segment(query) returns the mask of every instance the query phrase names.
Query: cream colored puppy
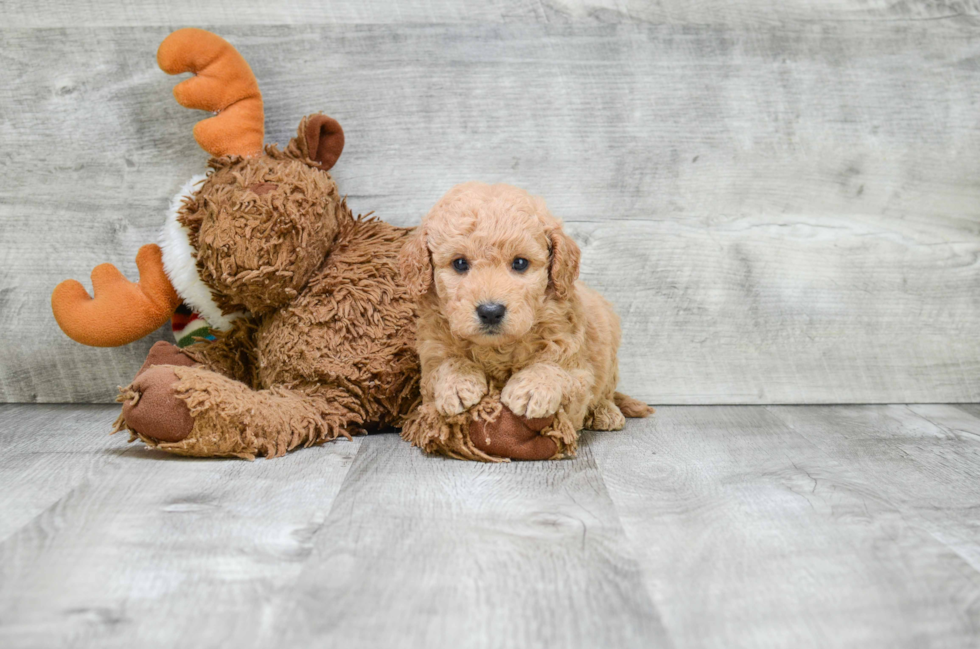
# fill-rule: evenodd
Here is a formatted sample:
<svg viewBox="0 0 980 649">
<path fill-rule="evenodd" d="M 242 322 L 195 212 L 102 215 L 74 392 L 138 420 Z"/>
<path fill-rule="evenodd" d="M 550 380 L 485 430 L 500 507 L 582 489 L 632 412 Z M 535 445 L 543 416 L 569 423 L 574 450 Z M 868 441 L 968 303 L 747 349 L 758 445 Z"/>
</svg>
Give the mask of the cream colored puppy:
<svg viewBox="0 0 980 649">
<path fill-rule="evenodd" d="M 418 349 L 422 363 L 422 397 L 445 416 L 456 415 L 478 403 L 493 385 L 501 390 L 501 402 L 515 414 L 534 419 L 551 416 L 563 405 L 576 429 L 619 430 L 625 423 L 624 416 L 643 417 L 653 411 L 648 406 L 615 391 L 618 378 L 617 350 L 621 339 L 619 319 L 606 299 L 578 280 L 580 250 L 563 230 L 560 221 L 550 214 L 543 200 L 513 186 L 466 183 L 453 188 L 434 206 L 401 253 L 401 268 L 410 290 L 419 299 Z"/>
</svg>

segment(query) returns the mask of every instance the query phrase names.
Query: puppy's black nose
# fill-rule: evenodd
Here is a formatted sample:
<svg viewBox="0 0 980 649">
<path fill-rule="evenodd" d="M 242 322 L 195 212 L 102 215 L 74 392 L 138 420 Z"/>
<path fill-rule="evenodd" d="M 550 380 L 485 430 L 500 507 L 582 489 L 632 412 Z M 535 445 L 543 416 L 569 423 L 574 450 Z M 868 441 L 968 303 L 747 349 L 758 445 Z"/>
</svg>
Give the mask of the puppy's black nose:
<svg viewBox="0 0 980 649">
<path fill-rule="evenodd" d="M 482 324 L 488 326 L 494 326 L 499 324 L 504 317 L 507 308 L 502 304 L 498 303 L 481 303 L 476 308 L 477 314 Z"/>
</svg>

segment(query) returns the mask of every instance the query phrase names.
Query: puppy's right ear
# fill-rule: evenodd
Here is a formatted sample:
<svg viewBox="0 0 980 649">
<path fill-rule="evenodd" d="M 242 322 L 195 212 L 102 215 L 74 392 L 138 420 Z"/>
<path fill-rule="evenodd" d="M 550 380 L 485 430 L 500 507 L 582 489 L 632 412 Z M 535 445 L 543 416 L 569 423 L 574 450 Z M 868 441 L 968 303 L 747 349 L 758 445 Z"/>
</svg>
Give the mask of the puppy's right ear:
<svg viewBox="0 0 980 649">
<path fill-rule="evenodd" d="M 399 260 L 402 277 L 411 296 L 417 300 L 428 292 L 432 285 L 433 271 L 424 228 L 420 226 L 415 231 L 400 252 Z"/>
<path fill-rule="evenodd" d="M 579 275 L 581 252 L 577 244 L 559 226 L 550 234 L 551 244 L 551 256 L 549 274 L 550 283 L 559 299 L 565 299 L 574 289 L 574 285 Z"/>
</svg>

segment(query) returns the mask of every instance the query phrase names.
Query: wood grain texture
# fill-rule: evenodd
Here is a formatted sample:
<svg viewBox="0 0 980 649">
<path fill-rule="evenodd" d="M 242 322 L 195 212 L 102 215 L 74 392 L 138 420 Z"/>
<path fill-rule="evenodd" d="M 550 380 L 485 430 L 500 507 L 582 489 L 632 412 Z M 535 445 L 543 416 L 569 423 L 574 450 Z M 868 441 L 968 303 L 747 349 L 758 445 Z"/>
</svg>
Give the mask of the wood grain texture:
<svg viewBox="0 0 980 649">
<path fill-rule="evenodd" d="M 2 4 L 8 27 L 48 27 L 173 25 L 368 24 L 518 22 L 594 22 L 599 23 L 640 22 L 721 25 L 769 25 L 797 22 L 881 21 L 900 22 L 926 21 L 975 27 L 980 5 L 976 0 L 782 0 L 701 0 L 697 2 L 680 2 L 676 0 L 490 0 L 474 3 L 455 0 L 364 0 L 349 2 L 344 0 L 275 2 L 215 0 L 203 4 L 192 0 L 178 0 L 168 3 L 83 0 L 67 3 L 45 0 L 26 2 L 5 0 Z"/>
<path fill-rule="evenodd" d="M 280 591 L 274 610 L 280 617 L 268 637 L 288 645 L 462 647 L 670 647 L 597 469 L 588 451 L 572 461 L 489 465 L 428 457 L 393 435 L 366 438 L 300 579 L 292 588 Z"/>
<path fill-rule="evenodd" d="M 99 478 L 120 452 L 125 440 L 123 436 L 109 437 L 113 422 L 118 414 L 118 406 L 36 405 L 0 406 L 0 509 L 0 542 L 21 528 L 84 481 Z"/>
<path fill-rule="evenodd" d="M 394 435 L 378 435 L 301 451 L 273 461 L 201 460 L 167 456 L 102 434 L 116 409 L 108 406 L 0 405 L 0 646 L 7 648 L 66 646 L 108 648 L 324 646 L 437 647 L 747 647 L 973 648 L 980 644 L 980 419 L 969 413 L 976 406 L 667 407 L 617 433 L 588 433 L 576 460 L 491 466 L 426 457 Z"/>
<path fill-rule="evenodd" d="M 2 424 L 35 425 L 33 433 L 48 440 L 20 453 L 22 467 L 33 461 L 31 470 L 0 471 L 1 492 L 37 490 L 36 500 L 53 495 L 57 484 L 63 492 L 26 522 L 23 504 L 2 519 L 4 526 L 21 525 L 0 543 L 0 645 L 7 647 L 50 646 L 131 647 L 204 647 L 249 646 L 267 621 L 260 605 L 297 577 L 361 441 L 357 439 L 304 450 L 273 462 L 185 460 L 124 442 L 118 435 L 112 445 L 88 445 L 87 453 L 104 457 L 99 469 L 73 485 L 70 478 L 93 461 L 77 448 L 86 438 L 73 438 L 79 427 L 73 418 L 93 411 L 61 408 L 59 418 L 64 434 L 58 432 L 48 411 L 37 410 L 33 423 L 25 410 L 0 409 Z M 115 408 L 101 407 L 97 410 L 105 426 L 115 415 Z"/>
<path fill-rule="evenodd" d="M 906 407 L 803 408 L 718 407 L 691 408 L 665 407 L 648 421 L 630 421 L 623 433 L 592 435 L 588 441 L 669 634 L 679 647 L 769 646 L 774 647 L 972 647 L 980 640 L 980 573 L 971 558 L 978 549 L 976 491 L 961 480 L 967 473 L 973 486 L 979 476 L 974 456 L 979 447 L 980 419 L 964 423 L 974 436 L 953 440 Z M 957 471 L 934 472 L 921 466 L 925 456 L 940 449 Z M 975 534 L 955 541 L 938 530 L 961 532 L 971 526 Z M 907 445 L 920 449 L 915 455 L 896 452 Z"/>
<path fill-rule="evenodd" d="M 738 20 L 730 12 L 759 16 L 776 3 L 690 3 L 606 6 L 619 19 L 604 23 L 596 4 L 545 3 L 568 19 L 477 23 L 446 3 L 407 3 L 405 16 L 382 16 L 377 4 L 349 10 L 351 16 L 286 26 L 241 24 L 274 9 L 241 10 L 242 19 L 207 25 L 228 37 L 252 63 L 266 95 L 268 140 L 286 142 L 302 115 L 324 109 L 344 124 L 348 144 L 334 175 L 355 210 L 410 225 L 454 182 L 473 179 L 516 183 L 544 196 L 583 245 L 583 277 L 611 298 L 624 318 L 623 389 L 652 403 L 962 402 L 980 400 L 980 218 L 980 85 L 975 81 L 980 40 L 967 20 L 911 20 L 976 11 L 975 3 L 839 2 L 782 4 L 785 22 Z M 174 81 L 156 69 L 152 53 L 171 27 L 134 8 L 134 26 L 43 28 L 40 10 L 23 8 L 21 28 L 3 28 L 0 78 L 0 139 L 5 146 L 0 193 L 0 334 L 12 343 L 0 346 L 0 401 L 107 401 L 132 376 L 153 339 L 119 350 L 88 350 L 67 340 L 55 327 L 47 301 L 52 286 L 68 276 L 84 279 L 93 265 L 110 260 L 132 275 L 136 248 L 155 237 L 170 195 L 205 162 L 189 134 L 199 115 L 176 106 L 169 94 Z M 692 12 L 713 12 L 718 20 L 704 25 Z M 506 13 L 511 5 L 491 4 L 479 11 Z M 216 3 L 214 20 L 232 10 Z"/>
<path fill-rule="evenodd" d="M 837 408 L 772 408 L 770 411 L 837 461 L 843 461 L 855 467 L 884 493 L 908 523 L 926 531 L 955 552 L 976 571 L 980 572 L 980 492 L 976 485 L 980 474 L 980 419 L 949 405 L 888 406 Z M 980 631 L 980 602 L 973 611 L 975 623 Z"/>
<path fill-rule="evenodd" d="M 980 418 L 980 404 L 959 404 L 958 408 L 973 416 L 973 417 Z"/>
</svg>

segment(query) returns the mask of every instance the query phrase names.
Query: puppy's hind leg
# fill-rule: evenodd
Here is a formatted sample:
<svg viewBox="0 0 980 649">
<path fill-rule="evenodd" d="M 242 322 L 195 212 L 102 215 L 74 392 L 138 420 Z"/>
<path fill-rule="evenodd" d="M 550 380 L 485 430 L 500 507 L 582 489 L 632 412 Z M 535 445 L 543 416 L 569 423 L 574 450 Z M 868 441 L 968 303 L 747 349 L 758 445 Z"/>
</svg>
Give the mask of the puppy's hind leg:
<svg viewBox="0 0 980 649">
<path fill-rule="evenodd" d="M 615 404 L 625 417 L 632 418 L 644 418 L 655 412 L 655 409 L 644 403 L 622 393 L 615 392 L 613 399 Z"/>
<path fill-rule="evenodd" d="M 586 420 L 587 428 L 598 431 L 617 431 L 622 429 L 625 425 L 625 418 L 622 412 L 613 401 L 607 398 L 599 399 L 599 401 Z"/>
<path fill-rule="evenodd" d="M 625 425 L 625 418 L 641 418 L 646 417 L 653 413 L 654 409 L 648 405 L 619 392 L 615 392 L 612 399 L 604 398 L 600 400 L 587 419 L 588 428 L 592 430 L 605 431 L 621 430 Z"/>
</svg>

